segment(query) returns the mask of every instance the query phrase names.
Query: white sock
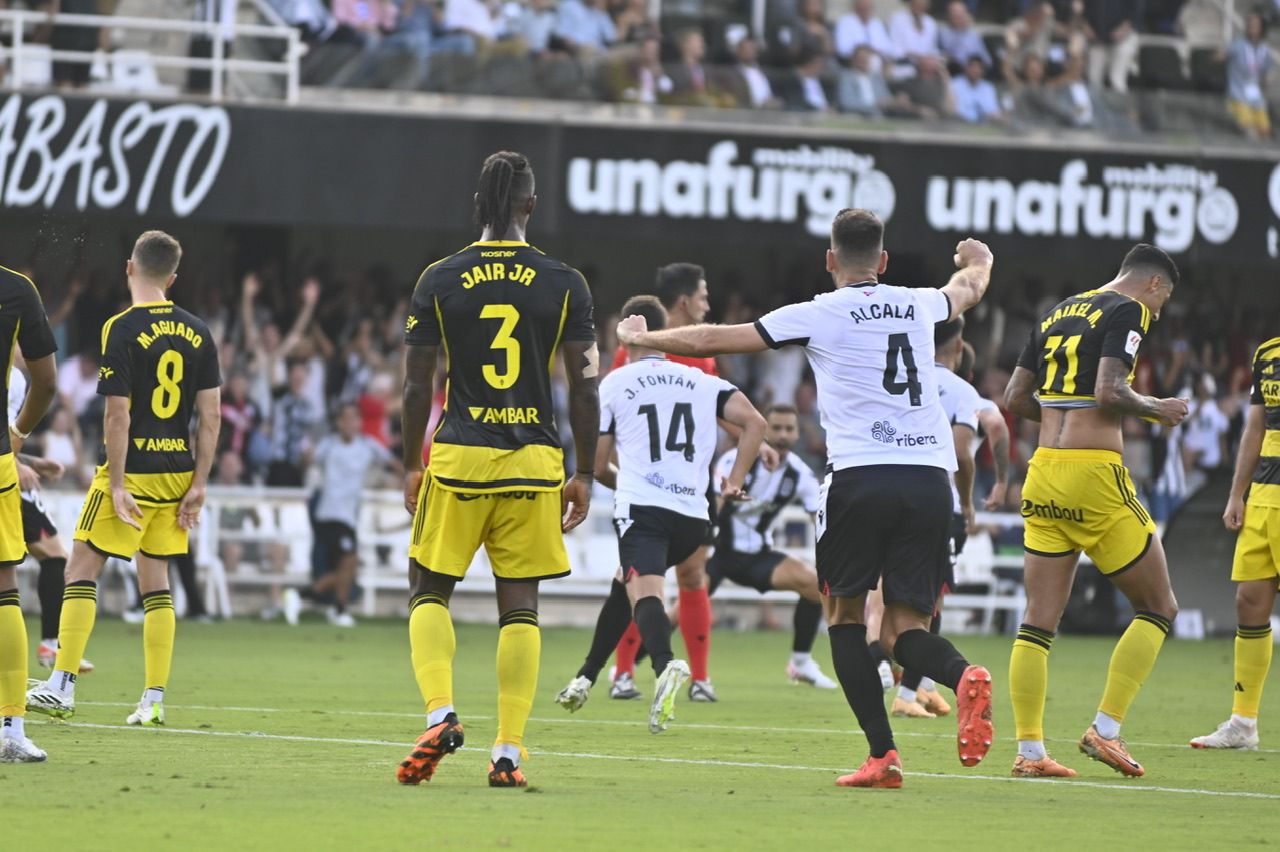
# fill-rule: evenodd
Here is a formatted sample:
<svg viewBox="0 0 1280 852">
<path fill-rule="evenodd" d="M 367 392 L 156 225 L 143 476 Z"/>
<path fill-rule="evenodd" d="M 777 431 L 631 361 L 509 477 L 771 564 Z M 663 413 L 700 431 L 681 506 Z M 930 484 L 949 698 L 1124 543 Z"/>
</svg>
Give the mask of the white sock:
<svg viewBox="0 0 1280 852">
<path fill-rule="evenodd" d="M 163 703 L 164 693 L 164 688 L 148 688 L 144 690 L 141 702 L 146 705 L 159 704 Z"/>
<path fill-rule="evenodd" d="M 1043 740 L 1018 740 L 1018 754 L 1025 759 L 1030 760 L 1040 760 L 1045 758 L 1047 755 Z"/>
<path fill-rule="evenodd" d="M 1232 714 L 1231 719 L 1232 724 L 1238 728 L 1247 732 L 1251 732 L 1255 730 L 1257 726 L 1257 719 L 1241 716 L 1236 714 Z"/>
<path fill-rule="evenodd" d="M 491 759 L 494 763 L 503 758 L 509 758 L 515 766 L 519 766 L 521 754 L 521 747 L 513 744 L 496 744 L 493 748 L 491 754 Z"/>
<path fill-rule="evenodd" d="M 74 697 L 74 693 L 76 680 L 76 675 L 70 672 L 66 672 L 55 669 L 46 682 L 46 686 L 56 692 L 65 699 Z"/>
<path fill-rule="evenodd" d="M 911 689 L 904 686 L 899 686 L 898 695 L 899 699 L 908 702 L 915 702 L 917 697 L 917 690 Z"/>
<path fill-rule="evenodd" d="M 42 639 L 41 644 L 53 650 L 57 650 L 59 647 L 58 640 L 55 636 L 54 638 L 46 638 Z"/>
<path fill-rule="evenodd" d="M 453 705 L 446 705 L 429 713 L 427 719 L 427 727 L 430 728 L 445 721 L 446 716 L 455 712 Z"/>
<path fill-rule="evenodd" d="M 918 687 L 918 691 L 936 691 L 936 682 L 927 677 L 922 677 L 921 681 Z"/>
<path fill-rule="evenodd" d="M 7 716 L 3 718 L 3 725 L 0 729 L 0 737 L 22 740 L 25 736 L 24 729 L 24 718 L 20 716 Z"/>
<path fill-rule="evenodd" d="M 794 666 L 800 667 L 808 663 L 812 658 L 811 653 L 807 652 L 793 652 L 791 656 L 791 661 Z"/>
<path fill-rule="evenodd" d="M 1099 734 L 1105 739 L 1111 740 L 1119 738 L 1121 723 L 1104 713 L 1100 711 L 1096 715 L 1094 726 Z"/>
</svg>

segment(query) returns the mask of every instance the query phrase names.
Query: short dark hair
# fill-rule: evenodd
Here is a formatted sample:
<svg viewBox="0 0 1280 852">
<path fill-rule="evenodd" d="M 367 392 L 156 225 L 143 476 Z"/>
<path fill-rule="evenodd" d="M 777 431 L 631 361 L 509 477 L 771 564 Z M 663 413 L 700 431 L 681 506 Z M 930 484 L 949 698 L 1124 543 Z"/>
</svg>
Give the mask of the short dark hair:
<svg viewBox="0 0 1280 852">
<path fill-rule="evenodd" d="M 958 316 L 952 320 L 936 324 L 934 328 L 934 340 L 935 348 L 940 348 L 954 341 L 962 335 L 964 327 L 964 316 Z"/>
<path fill-rule="evenodd" d="M 177 239 L 162 231 L 150 230 L 139 236 L 133 249 L 132 259 L 138 272 L 145 277 L 156 279 L 167 279 L 176 272 L 182 256 L 182 248 Z"/>
<path fill-rule="evenodd" d="M 884 226 L 880 219 L 870 210 L 856 208 L 844 208 L 837 213 L 832 224 L 831 235 L 832 247 L 843 265 L 854 266 L 877 265 L 883 248 Z"/>
<path fill-rule="evenodd" d="M 1179 282 L 1179 272 L 1176 264 L 1166 252 L 1156 246 L 1146 243 L 1138 243 L 1127 253 L 1122 263 L 1119 274 L 1122 276 L 1133 271 L 1149 275 L 1164 275 L 1175 287 Z"/>
<path fill-rule="evenodd" d="M 671 309 L 681 296 L 691 296 L 697 292 L 700 284 L 706 277 L 705 269 L 696 263 L 676 262 L 661 267 L 656 271 L 655 292 L 663 307 Z"/>
<path fill-rule="evenodd" d="M 787 403 L 772 403 L 765 409 L 764 416 L 767 418 L 775 414 L 788 414 L 798 417 L 798 410 L 795 405 Z"/>
<path fill-rule="evenodd" d="M 620 312 L 623 318 L 633 315 L 639 315 L 645 318 L 648 329 L 652 331 L 667 328 L 667 312 L 657 297 L 650 295 L 638 295 L 632 297 L 625 302 Z"/>
<path fill-rule="evenodd" d="M 961 359 L 956 371 L 959 376 L 967 381 L 971 380 L 976 362 L 976 351 L 972 345 L 967 341 L 962 344 L 962 352 Z"/>
</svg>

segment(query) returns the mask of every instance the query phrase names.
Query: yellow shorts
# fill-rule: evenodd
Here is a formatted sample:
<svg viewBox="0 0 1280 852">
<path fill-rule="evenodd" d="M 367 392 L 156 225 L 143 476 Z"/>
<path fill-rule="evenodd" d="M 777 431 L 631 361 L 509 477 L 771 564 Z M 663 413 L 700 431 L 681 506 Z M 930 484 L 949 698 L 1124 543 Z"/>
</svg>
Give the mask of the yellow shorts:
<svg viewBox="0 0 1280 852">
<path fill-rule="evenodd" d="M 141 498 L 135 493 L 135 500 L 144 517 L 136 519 L 142 530 L 136 529 L 119 519 L 115 513 L 106 469 L 100 466 L 91 485 L 74 532 L 74 540 L 84 542 L 100 554 L 131 560 L 137 552 L 152 558 L 166 558 L 186 554 L 188 550 L 188 532 L 178 527 L 177 512 L 180 499 L 160 501 Z M 167 482 L 180 475 L 163 474 Z M 189 484 L 191 474 L 183 474 Z"/>
<path fill-rule="evenodd" d="M 458 578 L 463 578 L 479 546 L 485 547 L 495 578 L 510 581 L 533 581 L 568 576 L 570 568 L 561 528 L 562 507 L 560 491 L 473 494 L 448 491 L 434 483 L 429 474 L 424 477 L 414 522 L 409 554 L 412 561 L 423 570 Z"/>
<path fill-rule="evenodd" d="M 21 501 L 16 462 L 14 454 L 10 452 L 0 456 L 0 567 L 14 566 L 24 561 L 27 554 L 22 522 Z"/>
<path fill-rule="evenodd" d="M 1024 519 L 1024 547 L 1028 553 L 1056 558 L 1084 551 L 1104 574 L 1114 574 L 1129 568 L 1146 554 L 1156 530 L 1154 522 L 1137 497 L 1133 484 L 1119 454 L 1104 450 L 1059 449 L 1039 448 L 1030 463 L 1023 491 L 1021 513 Z"/>
<path fill-rule="evenodd" d="M 1246 505 L 1244 523 L 1237 540 L 1232 570 L 1232 580 L 1238 582 L 1264 580 L 1280 581 L 1280 507 Z"/>
</svg>

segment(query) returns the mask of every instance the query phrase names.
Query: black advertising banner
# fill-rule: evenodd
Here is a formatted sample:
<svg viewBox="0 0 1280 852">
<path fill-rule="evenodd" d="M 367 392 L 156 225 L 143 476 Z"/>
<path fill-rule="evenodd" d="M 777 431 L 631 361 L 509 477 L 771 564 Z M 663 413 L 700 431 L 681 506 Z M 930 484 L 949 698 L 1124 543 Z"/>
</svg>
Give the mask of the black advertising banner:
<svg viewBox="0 0 1280 852">
<path fill-rule="evenodd" d="M 1262 267 L 1280 259 L 1280 152 L 1261 150 L 1256 158 L 1057 149 L 1008 143 L 928 144 L 892 139 L 692 129 L 650 123 L 595 125 L 374 113 L 10 94 L 0 104 L 0 204 L 11 210 L 44 210 L 67 215 L 116 213 L 250 224 L 456 230 L 467 221 L 477 169 L 487 152 L 512 147 L 531 155 L 539 175 L 541 233 L 657 240 L 696 233 L 700 239 L 753 243 L 821 240 L 835 211 L 847 206 L 869 207 L 887 220 L 891 241 L 924 251 L 944 251 L 968 234 L 997 242 L 1000 252 L 1067 259 L 1089 240 L 1113 249 L 1139 240 L 1227 265 Z"/>
</svg>

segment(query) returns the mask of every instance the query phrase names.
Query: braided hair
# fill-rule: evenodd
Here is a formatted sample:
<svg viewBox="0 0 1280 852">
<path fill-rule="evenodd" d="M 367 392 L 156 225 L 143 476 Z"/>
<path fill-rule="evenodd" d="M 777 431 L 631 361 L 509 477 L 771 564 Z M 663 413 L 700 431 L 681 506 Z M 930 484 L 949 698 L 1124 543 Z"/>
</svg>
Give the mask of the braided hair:
<svg viewBox="0 0 1280 852">
<path fill-rule="evenodd" d="M 532 167 L 527 157 L 516 152 L 500 151 L 489 156 L 485 161 L 480 174 L 475 200 L 475 224 L 482 229 L 488 227 L 495 238 L 500 239 L 507 233 L 518 208 L 527 203 L 534 193 L 534 176 Z"/>
</svg>

